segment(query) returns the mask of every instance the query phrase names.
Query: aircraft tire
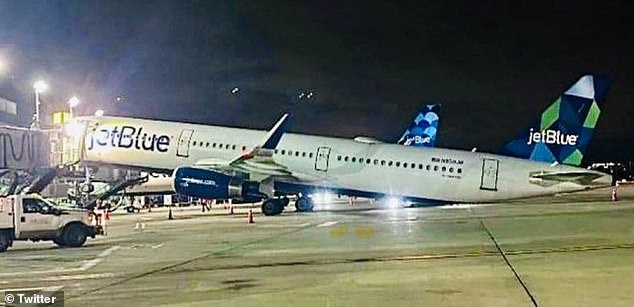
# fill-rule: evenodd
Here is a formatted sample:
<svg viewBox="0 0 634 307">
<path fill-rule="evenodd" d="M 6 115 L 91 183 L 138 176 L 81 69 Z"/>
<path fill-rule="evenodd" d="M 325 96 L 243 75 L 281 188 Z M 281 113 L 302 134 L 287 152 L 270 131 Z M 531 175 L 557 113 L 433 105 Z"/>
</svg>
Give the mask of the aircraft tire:
<svg viewBox="0 0 634 307">
<path fill-rule="evenodd" d="M 278 199 L 266 199 L 262 204 L 262 213 L 267 216 L 277 215 L 281 213 L 282 212 L 284 207 L 282 201 Z"/>
<path fill-rule="evenodd" d="M 312 212 L 314 208 L 314 203 L 312 199 L 307 197 L 299 197 L 295 203 L 296 209 L 299 212 Z"/>
</svg>

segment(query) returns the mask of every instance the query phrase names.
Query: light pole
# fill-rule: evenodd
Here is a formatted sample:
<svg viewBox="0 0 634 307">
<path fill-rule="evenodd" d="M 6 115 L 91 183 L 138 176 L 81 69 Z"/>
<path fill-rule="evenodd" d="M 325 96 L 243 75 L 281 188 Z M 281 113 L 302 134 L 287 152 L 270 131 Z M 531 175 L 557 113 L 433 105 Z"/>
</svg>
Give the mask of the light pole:
<svg viewBox="0 0 634 307">
<path fill-rule="evenodd" d="M 35 93 L 35 112 L 32 126 L 35 128 L 40 128 L 40 114 L 39 110 L 40 106 L 40 99 L 39 95 L 48 89 L 48 86 L 44 81 L 40 80 L 33 84 L 33 86 Z"/>
<path fill-rule="evenodd" d="M 74 96 L 69 99 L 68 103 L 70 110 L 70 117 L 72 118 L 74 117 L 73 113 L 73 109 L 79 105 L 80 101 L 76 96 Z"/>
</svg>

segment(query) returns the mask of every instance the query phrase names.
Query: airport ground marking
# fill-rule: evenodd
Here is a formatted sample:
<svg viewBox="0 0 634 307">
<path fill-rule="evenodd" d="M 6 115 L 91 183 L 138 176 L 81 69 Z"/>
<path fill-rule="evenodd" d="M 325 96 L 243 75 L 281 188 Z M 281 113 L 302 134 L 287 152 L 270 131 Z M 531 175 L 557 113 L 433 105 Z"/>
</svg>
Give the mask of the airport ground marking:
<svg viewBox="0 0 634 307">
<path fill-rule="evenodd" d="M 117 245 L 109 248 L 103 251 L 94 258 L 83 262 L 79 267 L 62 269 L 44 270 L 36 271 L 20 272 L 0 273 L 0 277 L 6 277 L 17 276 L 26 274 L 33 275 L 53 274 L 60 273 L 65 273 L 82 272 L 87 270 L 95 266 L 104 260 L 102 259 L 122 247 Z"/>
<path fill-rule="evenodd" d="M 536 299 L 526 284 L 521 277 L 508 258 L 504 251 L 499 245 L 495 237 L 486 225 L 482 219 L 479 219 L 480 223 L 491 240 L 494 244 L 497 250 L 503 259 L 514 275 L 516 279 L 522 287 L 525 292 L 528 296 L 534 306 L 537 307 L 538 303 Z"/>
<path fill-rule="evenodd" d="M 188 259 L 171 264 L 130 276 L 121 280 L 119 280 L 85 291 L 73 296 L 69 296 L 65 297 L 65 300 L 75 299 L 88 294 L 94 293 L 107 288 L 125 283 L 134 280 L 152 275 L 158 273 L 189 264 L 190 263 L 212 256 L 222 254 L 235 249 L 267 241 L 272 240 L 305 230 L 315 227 L 310 224 L 308 226 L 294 229 L 277 234 L 269 237 L 257 239 L 245 242 L 241 244 L 234 245 L 220 250 L 202 254 Z"/>
<path fill-rule="evenodd" d="M 338 221 L 327 221 L 329 222 L 325 222 L 318 225 L 315 227 L 327 227 L 332 226 L 338 223 Z"/>
</svg>

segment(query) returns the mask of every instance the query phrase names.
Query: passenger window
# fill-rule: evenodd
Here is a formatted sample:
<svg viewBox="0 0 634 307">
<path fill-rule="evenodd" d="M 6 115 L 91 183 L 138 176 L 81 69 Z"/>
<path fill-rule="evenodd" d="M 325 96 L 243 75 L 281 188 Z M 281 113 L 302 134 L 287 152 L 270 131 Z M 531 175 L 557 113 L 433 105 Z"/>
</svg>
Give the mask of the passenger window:
<svg viewBox="0 0 634 307">
<path fill-rule="evenodd" d="M 418 165 L 418 166 L 421 171 L 423 169 L 423 165 L 421 164 Z"/>
<path fill-rule="evenodd" d="M 225 149 L 229 150 L 231 145 L 229 144 L 225 144 Z"/>
<path fill-rule="evenodd" d="M 217 144 L 214 142 L 212 145 L 213 148 L 215 148 Z"/>
<path fill-rule="evenodd" d="M 415 163 L 411 163 L 411 166 L 410 166 L 413 170 L 416 166 L 416 164 Z"/>
<path fill-rule="evenodd" d="M 296 157 L 299 157 L 300 153 L 299 151 L 296 151 L 295 154 Z"/>
<path fill-rule="evenodd" d="M 246 151 L 247 147 L 243 145 L 242 147 L 242 151 Z"/>
<path fill-rule="evenodd" d="M 404 162 L 403 165 L 404 168 L 407 168 L 408 164 L 407 162 Z"/>
<path fill-rule="evenodd" d="M 302 157 L 306 157 L 306 152 L 302 152 Z"/>
<path fill-rule="evenodd" d="M 392 166 L 393 165 L 393 161 L 390 160 L 388 163 L 388 166 Z"/>
<path fill-rule="evenodd" d="M 289 150 L 288 153 L 289 156 L 292 156 L 293 153 L 292 150 Z"/>
<path fill-rule="evenodd" d="M 374 159 L 374 164 L 377 165 L 378 163 L 378 159 Z"/>
<path fill-rule="evenodd" d="M 344 160 L 346 163 L 349 159 L 349 157 L 347 156 L 346 157 L 345 155 Z"/>
<path fill-rule="evenodd" d="M 232 150 L 235 150 L 236 149 L 236 145 L 233 145 L 232 148 Z"/>
<path fill-rule="evenodd" d="M 436 164 L 434 167 L 434 171 L 438 171 L 439 168 Z"/>
<path fill-rule="evenodd" d="M 351 160 L 351 162 L 356 162 L 356 157 L 352 157 Z"/>
<path fill-rule="evenodd" d="M 454 172 L 454 168 L 452 167 L 450 167 L 449 170 L 450 173 L 453 173 Z"/>
<path fill-rule="evenodd" d="M 275 149 L 274 152 L 274 154 L 278 154 L 278 149 Z"/>
<path fill-rule="evenodd" d="M 429 171 L 431 170 L 431 165 L 426 165 L 426 170 Z"/>
<path fill-rule="evenodd" d="M 460 168 L 458 168 L 457 171 L 458 174 L 461 174 L 462 173 L 462 169 Z"/>
<path fill-rule="evenodd" d="M 193 141 L 192 146 L 196 146 L 197 144 L 197 142 L 195 141 Z"/>
<path fill-rule="evenodd" d="M 337 157 L 338 162 L 339 160 L 340 162 L 342 158 L 339 154 Z"/>
<path fill-rule="evenodd" d="M 222 149 L 223 145 L 222 147 L 222 144 L 218 144 L 218 148 L 221 149 Z"/>
<path fill-rule="evenodd" d="M 206 144 L 206 147 L 209 147 L 210 145 L 210 143 L 208 141 Z"/>
<path fill-rule="evenodd" d="M 358 161 L 361 163 L 363 163 L 364 159 L 363 158 L 359 158 Z"/>
<path fill-rule="evenodd" d="M 313 157 L 313 153 L 311 153 L 313 152 L 309 153 L 309 158 L 312 158 Z"/>
<path fill-rule="evenodd" d="M 395 164 L 396 167 L 400 167 L 400 161 L 397 161 Z"/>
<path fill-rule="evenodd" d="M 447 169 L 444 165 L 441 170 L 443 172 L 445 172 Z"/>
<path fill-rule="evenodd" d="M 386 162 L 385 160 L 381 160 L 381 165 L 384 166 Z"/>
<path fill-rule="evenodd" d="M 367 158 L 366 161 L 367 164 L 370 164 L 371 160 L 372 159 Z"/>
<path fill-rule="evenodd" d="M 281 154 L 283 155 L 287 152 L 285 150 L 281 150 Z"/>
</svg>

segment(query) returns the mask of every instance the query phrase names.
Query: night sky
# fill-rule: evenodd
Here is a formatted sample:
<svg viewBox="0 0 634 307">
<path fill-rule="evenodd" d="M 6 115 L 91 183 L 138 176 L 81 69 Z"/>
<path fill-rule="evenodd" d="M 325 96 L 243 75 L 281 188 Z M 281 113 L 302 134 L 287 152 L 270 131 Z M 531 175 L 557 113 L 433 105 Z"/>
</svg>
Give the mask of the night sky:
<svg viewBox="0 0 634 307">
<path fill-rule="evenodd" d="M 455 2 L 441 1 L 411 1 L 374 3 L 364 1 L 36 1 L 0 0 L 0 59 L 9 65 L 0 72 L 0 89 L 19 102 L 24 119 L 31 116 L 33 80 L 40 78 L 47 80 L 52 88 L 43 96 L 47 113 L 61 109 L 72 94 L 83 100 L 78 112 L 88 114 L 101 107 L 109 114 L 268 129 L 284 111 L 292 114 L 291 132 L 350 137 L 364 135 L 395 142 L 421 106 L 431 101 L 443 104 L 437 145 L 443 147 L 495 151 L 517 134 L 582 74 L 590 72 L 610 75 L 614 82 L 586 160 L 634 159 L 634 13 L 627 1 L 602 1 L 587 5 L 578 1 L 556 4 L 550 2 L 484 1 Z M 299 98 L 301 93 L 313 92 L 311 99 Z"/>
</svg>

